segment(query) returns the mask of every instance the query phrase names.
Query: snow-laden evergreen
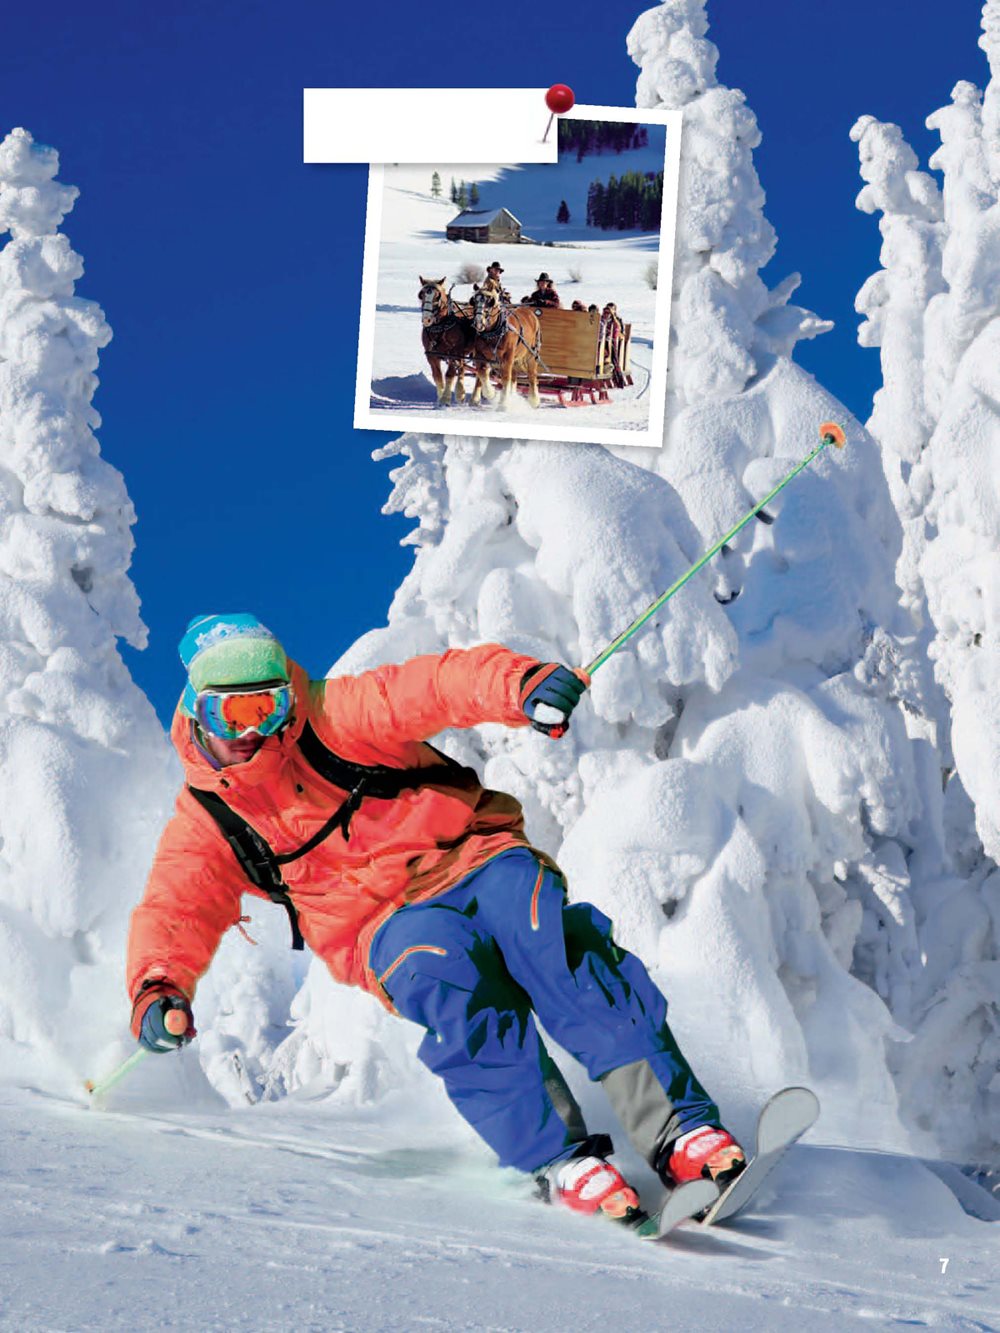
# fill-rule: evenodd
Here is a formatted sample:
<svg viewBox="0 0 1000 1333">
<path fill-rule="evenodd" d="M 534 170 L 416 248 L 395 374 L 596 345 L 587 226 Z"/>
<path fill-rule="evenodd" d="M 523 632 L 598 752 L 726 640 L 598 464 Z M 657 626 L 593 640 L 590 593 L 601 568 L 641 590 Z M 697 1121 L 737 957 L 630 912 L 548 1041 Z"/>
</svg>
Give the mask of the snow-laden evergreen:
<svg viewBox="0 0 1000 1333">
<path fill-rule="evenodd" d="M 349 671 L 424 651 L 494 639 L 545 658 L 584 664 L 815 445 L 819 423 L 833 417 L 848 429 L 847 449 L 827 452 L 775 502 L 772 523 L 755 522 L 643 632 L 602 667 L 564 742 L 492 727 L 447 736 L 447 747 L 525 803 L 530 837 L 565 866 L 572 896 L 594 900 L 616 920 L 618 938 L 657 970 L 681 1042 L 736 1124 L 749 1106 L 782 1082 L 805 1080 L 824 1098 L 824 1136 L 879 1144 L 904 1142 L 900 1121 L 933 1130 L 947 1118 L 963 1151 L 975 1141 L 982 1104 L 968 1101 L 968 1067 L 954 1071 L 952 1032 L 938 1042 L 924 1025 L 918 1061 L 901 1059 L 923 1006 L 926 970 L 917 936 L 916 885 L 934 884 L 942 902 L 953 889 L 938 765 L 929 728 L 905 721 L 932 712 L 914 628 L 893 581 L 903 537 L 873 439 L 791 356 L 796 341 L 829 326 L 788 303 L 797 276 L 769 291 L 759 274 L 775 248 L 751 154 L 760 134 L 741 93 L 718 85 L 703 0 L 670 0 L 639 17 L 629 37 L 641 106 L 684 107 L 685 122 L 667 426 L 663 450 L 614 454 L 599 448 L 406 436 L 383 452 L 403 459 L 387 509 L 414 517 L 415 564 L 395 596 L 387 628 L 367 634 L 334 668 Z M 391 1024 L 368 1001 L 333 988 L 317 963 L 297 1006 L 301 1021 L 278 1061 L 287 1085 L 351 1086 L 353 1096 L 416 1078 Z M 942 974 L 961 964 L 962 951 L 949 934 L 930 965 Z M 366 1069 L 366 1092 L 350 1072 Z M 574 1081 L 592 1111 L 598 1101 Z"/>
<path fill-rule="evenodd" d="M 120 1059 L 128 1014 L 123 979 L 125 929 L 176 784 L 176 770 L 151 707 L 132 682 L 116 648 L 117 637 L 142 647 L 146 636 L 129 570 L 134 514 L 121 474 L 101 459 L 94 432 L 100 420 L 92 405 L 99 351 L 112 336 L 99 305 L 73 294 L 84 265 L 59 227 L 76 200 L 77 189 L 57 183 L 58 155 L 18 128 L 0 142 L 0 232 L 11 234 L 0 252 L 0 978 L 0 1073 L 4 1079 L 34 1079 L 69 1086 Z"/>
<path fill-rule="evenodd" d="M 752 378 L 764 372 L 777 356 L 789 356 L 796 341 L 829 330 L 830 323 L 787 303 L 801 280 L 794 274 L 770 291 L 758 275 L 775 251 L 776 235 L 763 213 L 764 194 L 753 165 L 752 152 L 762 136 L 741 92 L 718 84 L 715 74 L 718 50 L 705 36 L 709 26 L 705 0 L 669 0 L 639 17 L 628 36 L 628 52 L 641 71 L 637 86 L 637 106 L 685 110 L 674 286 L 675 305 L 671 348 L 672 410 L 685 403 L 723 399 L 741 392 Z"/>
<path fill-rule="evenodd" d="M 946 1149 L 996 1166 L 1000 1157 L 1000 876 L 994 863 L 1000 854 L 1000 711 L 996 695 L 1000 668 L 1000 483 L 1000 36 L 1000 7 L 992 0 L 983 7 L 983 45 L 993 76 L 985 97 L 968 81 L 956 84 L 950 103 L 926 121 L 942 138 L 928 165 L 941 173 L 942 185 L 922 170 L 898 127 L 864 116 L 854 127 L 865 185 L 858 206 L 880 216 L 882 266 L 859 292 L 857 307 L 867 318 L 859 336 L 864 345 L 881 347 L 884 387 L 877 393 L 869 427 L 881 447 L 892 494 L 907 533 L 898 578 L 917 617 L 942 693 L 927 698 L 945 788 L 946 876 L 914 885 L 917 943 L 926 962 L 914 1000 L 915 1041 L 903 1054 L 900 1073 L 906 1097 L 922 1105 L 933 1098 L 942 1108 L 939 1133 Z"/>
</svg>

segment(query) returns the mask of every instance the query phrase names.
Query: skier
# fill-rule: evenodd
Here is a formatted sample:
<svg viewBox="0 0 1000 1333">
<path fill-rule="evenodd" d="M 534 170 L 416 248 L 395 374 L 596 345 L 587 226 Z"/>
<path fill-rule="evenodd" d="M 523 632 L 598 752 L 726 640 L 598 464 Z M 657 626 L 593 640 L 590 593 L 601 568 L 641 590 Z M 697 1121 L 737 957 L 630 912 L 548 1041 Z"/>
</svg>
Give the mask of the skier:
<svg viewBox="0 0 1000 1333">
<path fill-rule="evenodd" d="M 191 1004 L 225 929 L 240 922 L 241 894 L 250 890 L 284 904 L 299 948 L 302 936 L 338 981 L 362 986 L 395 1012 L 426 1028 L 419 1058 L 442 1078 L 452 1102 L 499 1156 L 501 1163 L 535 1174 L 543 1197 L 631 1223 L 643 1219 L 636 1194 L 608 1158 L 614 1149 L 606 1136 L 588 1136 L 579 1108 L 542 1042 L 533 1016 L 600 1081 L 633 1144 L 668 1186 L 704 1175 L 724 1183 L 744 1169 L 744 1151 L 720 1125 L 718 1110 L 690 1068 L 667 1026 L 665 1001 L 639 960 L 614 944 L 609 920 L 589 903 L 570 903 L 557 864 L 526 842 L 521 807 L 510 795 L 482 788 L 475 774 L 424 742 L 443 729 L 493 722 L 560 735 L 588 683 L 583 674 L 491 645 L 417 658 L 360 674 L 312 681 L 254 615 L 206 615 L 192 620 L 179 646 L 188 678 L 171 730 L 188 779 L 160 841 L 143 899 L 132 915 L 126 964 L 134 1035 L 152 1052 L 169 1052 L 196 1036 Z"/>
</svg>

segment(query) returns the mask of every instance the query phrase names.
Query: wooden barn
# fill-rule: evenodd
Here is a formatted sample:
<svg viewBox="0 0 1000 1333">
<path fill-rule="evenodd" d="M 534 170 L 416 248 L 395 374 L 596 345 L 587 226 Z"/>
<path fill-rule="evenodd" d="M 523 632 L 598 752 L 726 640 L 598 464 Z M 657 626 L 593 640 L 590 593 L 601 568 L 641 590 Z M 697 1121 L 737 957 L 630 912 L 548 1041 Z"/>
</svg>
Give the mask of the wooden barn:
<svg viewBox="0 0 1000 1333">
<path fill-rule="evenodd" d="M 461 240 L 492 244 L 519 243 L 521 236 L 521 223 L 508 209 L 502 207 L 494 210 L 465 210 L 459 214 L 447 225 L 446 234 L 448 240 Z"/>
</svg>

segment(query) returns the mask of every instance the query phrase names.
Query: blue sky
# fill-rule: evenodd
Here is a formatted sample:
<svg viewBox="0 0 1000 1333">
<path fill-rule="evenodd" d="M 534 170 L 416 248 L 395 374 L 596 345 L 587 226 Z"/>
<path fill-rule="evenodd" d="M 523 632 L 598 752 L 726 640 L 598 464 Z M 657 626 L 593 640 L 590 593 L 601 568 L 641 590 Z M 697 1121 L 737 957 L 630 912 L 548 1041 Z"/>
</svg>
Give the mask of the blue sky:
<svg viewBox="0 0 1000 1333">
<path fill-rule="evenodd" d="M 301 165 L 302 86 L 540 86 L 568 82 L 582 102 L 631 105 L 636 72 L 625 52 L 625 33 L 646 5 L 595 0 L 518 0 L 457 12 L 399 0 L 370 6 L 300 0 L 278 5 L 260 0 L 178 0 L 158 8 L 117 0 L 75 6 L 16 5 L 5 15 L 0 64 L 0 132 L 21 124 L 62 153 L 61 177 L 83 193 L 65 228 L 87 267 L 78 292 L 101 302 L 116 333 L 100 365 L 101 450 L 125 477 L 139 517 L 133 574 L 151 636 L 146 652 L 125 652 L 130 669 L 166 721 L 181 687 L 175 644 L 191 614 L 212 610 L 254 609 L 313 674 L 320 674 L 362 631 L 384 622 L 391 596 L 413 557 L 397 543 L 411 524 L 379 515 L 389 488 L 387 464 L 372 463 L 369 452 L 392 436 L 353 431 L 351 422 L 366 180 L 364 167 Z M 977 0 L 842 0 L 831 6 L 800 0 L 709 0 L 710 36 L 720 48 L 720 79 L 744 90 L 765 136 L 755 158 L 780 246 L 765 276 L 772 285 L 792 270 L 804 275 L 796 300 L 837 323 L 836 331 L 800 348 L 798 359 L 863 419 L 879 381 L 877 354 L 857 348 L 853 296 L 878 261 L 878 227 L 852 206 L 860 181 L 849 127 L 862 112 L 900 123 L 924 162 L 937 141 L 922 124 L 961 77 L 985 84 Z"/>
</svg>

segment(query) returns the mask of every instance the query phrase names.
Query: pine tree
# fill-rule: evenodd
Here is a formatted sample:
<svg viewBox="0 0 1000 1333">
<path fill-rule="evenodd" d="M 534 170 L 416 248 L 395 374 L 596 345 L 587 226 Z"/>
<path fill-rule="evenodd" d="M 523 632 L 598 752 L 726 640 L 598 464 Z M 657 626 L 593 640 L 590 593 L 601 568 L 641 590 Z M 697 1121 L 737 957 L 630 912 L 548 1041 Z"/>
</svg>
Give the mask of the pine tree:
<svg viewBox="0 0 1000 1333">
<path fill-rule="evenodd" d="M 473 208 L 479 203 L 480 195 L 478 184 L 474 181 L 469 188 L 469 198 L 470 204 Z"/>
<path fill-rule="evenodd" d="M 431 185 L 431 195 L 435 198 L 439 198 L 442 192 L 441 185 L 441 179 L 439 173 L 435 171 L 432 176 Z"/>
<path fill-rule="evenodd" d="M 648 143 L 648 133 L 645 126 L 630 124 L 620 124 L 616 122 L 569 121 L 561 120 L 559 124 L 559 148 L 561 153 L 574 151 L 578 162 L 590 154 L 601 154 L 606 150 L 617 153 L 644 146 Z"/>
<path fill-rule="evenodd" d="M 942 140 L 928 165 L 941 173 L 941 183 L 918 168 L 918 158 L 898 127 L 863 115 L 851 132 L 859 144 L 864 187 L 856 202 L 864 212 L 881 214 L 881 268 L 864 283 L 855 306 L 867 318 L 858 333 L 861 345 L 880 348 L 883 380 L 866 427 L 876 438 L 904 534 L 895 577 L 916 622 L 923 662 L 932 662 L 938 691 L 928 684 L 907 725 L 933 747 L 947 814 L 937 877 L 913 870 L 914 909 L 908 946 L 925 964 L 909 988 L 910 1013 L 900 1018 L 915 1034 L 897 1059 L 901 1087 L 933 1104 L 925 1119 L 936 1128 L 946 1156 L 994 1166 L 1000 1161 L 1000 1114 L 993 1091 L 1000 1059 L 1000 1008 L 995 981 L 1000 953 L 1000 818 L 997 799 L 1000 747 L 994 707 L 1000 659 L 991 604 L 1000 573 L 996 535 L 1000 528 L 1000 503 L 994 481 L 984 485 L 984 460 L 996 457 L 1000 435 L 1000 298 L 991 276 L 996 264 L 993 224 L 1000 202 L 997 112 L 1000 107 L 1000 3 L 986 0 L 981 41 L 993 75 L 984 97 L 970 82 L 958 81 L 947 104 L 924 121 Z M 944 919 L 964 923 L 958 932 L 943 927 Z"/>
<path fill-rule="evenodd" d="M 626 172 L 619 178 L 612 175 L 605 186 L 599 181 L 592 182 L 588 190 L 587 224 L 603 229 L 659 231 L 662 207 L 663 173 L 653 173 Z"/>
<path fill-rule="evenodd" d="M 564 198 L 560 204 L 556 217 L 557 222 L 565 224 L 569 222 L 571 216 L 567 203 Z"/>
<path fill-rule="evenodd" d="M 135 514 L 121 475 L 102 458 L 94 431 L 100 420 L 92 405 L 100 352 L 112 336 L 99 305 L 74 293 L 84 265 L 60 229 L 79 192 L 56 181 L 58 153 L 16 128 L 0 144 L 0 234 L 11 233 L 0 253 L 0 567 L 0 972 L 9 983 L 0 991 L 0 1068 L 8 1078 L 33 1056 L 43 1061 L 33 1075 L 45 1079 L 44 1069 L 95 1069 L 118 1034 L 121 1018 L 121 972 L 129 910 L 138 901 L 158 833 L 169 814 L 176 783 L 168 744 L 150 705 L 134 684 L 118 652 L 117 638 L 141 649 L 147 640 L 129 570 Z M 86 1023 L 79 1023 L 81 996 L 92 1009 Z"/>
<path fill-rule="evenodd" d="M 453 204 L 457 205 L 459 201 L 457 186 L 454 177 L 452 177 L 450 187 L 450 199 Z"/>
<path fill-rule="evenodd" d="M 604 222 L 606 202 L 606 188 L 602 182 L 596 180 L 591 187 L 593 192 L 592 207 L 592 215 L 589 225 L 604 229 Z"/>
</svg>

